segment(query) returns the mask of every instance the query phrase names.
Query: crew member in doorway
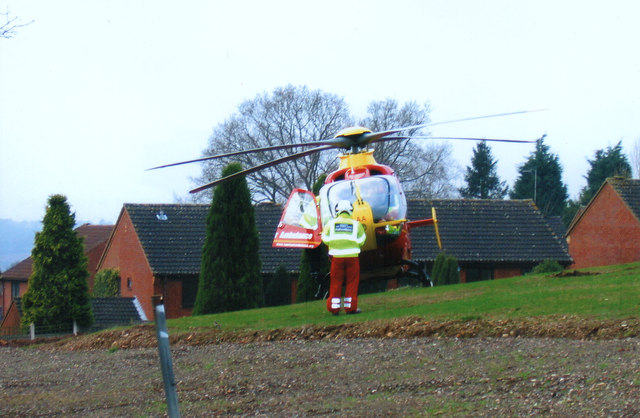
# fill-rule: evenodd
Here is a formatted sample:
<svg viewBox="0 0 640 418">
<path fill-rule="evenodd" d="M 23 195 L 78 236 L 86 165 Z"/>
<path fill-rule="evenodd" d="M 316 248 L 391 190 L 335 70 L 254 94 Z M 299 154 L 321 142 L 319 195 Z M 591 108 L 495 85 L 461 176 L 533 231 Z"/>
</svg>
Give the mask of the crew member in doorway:
<svg viewBox="0 0 640 418">
<path fill-rule="evenodd" d="M 327 300 L 327 308 L 333 315 L 338 315 L 341 308 L 341 300 L 343 284 L 345 288 L 343 304 L 344 309 L 347 314 L 352 314 L 361 312 L 357 306 L 357 298 L 360 275 L 359 255 L 360 247 L 364 244 L 366 237 L 364 228 L 361 223 L 352 218 L 353 206 L 348 200 L 340 200 L 335 207 L 335 217 L 328 221 L 322 232 L 322 240 L 328 247 L 331 259 L 330 282 L 329 296 Z"/>
</svg>

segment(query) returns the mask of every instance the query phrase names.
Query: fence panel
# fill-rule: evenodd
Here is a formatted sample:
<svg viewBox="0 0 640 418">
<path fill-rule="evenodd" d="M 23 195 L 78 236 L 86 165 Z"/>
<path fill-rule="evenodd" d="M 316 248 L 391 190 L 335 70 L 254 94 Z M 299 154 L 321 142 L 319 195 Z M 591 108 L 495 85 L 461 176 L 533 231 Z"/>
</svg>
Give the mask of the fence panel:
<svg viewBox="0 0 640 418">
<path fill-rule="evenodd" d="M 72 334 L 77 334 L 77 327 L 72 323 L 63 323 L 65 324 L 60 324 L 37 326 L 25 327 L 21 326 L 9 327 L 4 327 L 0 329 L 0 339 L 29 339 L 54 337 Z"/>
</svg>

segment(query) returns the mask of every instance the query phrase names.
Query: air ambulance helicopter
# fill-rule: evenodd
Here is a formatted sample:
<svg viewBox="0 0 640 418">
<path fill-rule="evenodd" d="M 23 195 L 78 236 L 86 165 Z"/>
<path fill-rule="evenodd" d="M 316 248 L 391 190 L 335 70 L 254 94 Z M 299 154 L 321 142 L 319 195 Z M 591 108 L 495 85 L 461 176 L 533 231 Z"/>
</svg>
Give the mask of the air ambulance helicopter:
<svg viewBox="0 0 640 418">
<path fill-rule="evenodd" d="M 398 278 L 406 276 L 416 278 L 424 285 L 432 285 L 424 265 L 411 260 L 411 250 L 410 229 L 433 225 L 438 245 L 442 249 L 436 212 L 432 207 L 431 218 L 408 220 L 406 198 L 399 180 L 391 167 L 376 162 L 370 145 L 378 142 L 417 139 L 447 139 L 523 143 L 535 143 L 527 140 L 402 135 L 401 132 L 442 124 L 534 112 L 538 110 L 521 111 L 422 124 L 377 132 L 358 126 L 343 129 L 333 138 L 303 143 L 287 144 L 228 153 L 154 167 L 154 169 L 271 150 L 310 147 L 310 149 L 292 154 L 233 174 L 193 189 L 190 193 L 196 193 L 213 187 L 225 181 L 315 153 L 340 147 L 344 152 L 339 156 L 339 168 L 327 176 L 318 196 L 307 190 L 295 188 L 290 194 L 274 236 L 272 247 L 284 248 L 315 249 L 321 244 L 322 226 L 331 218 L 336 216 L 334 207 L 341 200 L 349 200 L 353 206 L 353 217 L 363 224 L 367 238 L 360 254 L 361 280 Z"/>
</svg>

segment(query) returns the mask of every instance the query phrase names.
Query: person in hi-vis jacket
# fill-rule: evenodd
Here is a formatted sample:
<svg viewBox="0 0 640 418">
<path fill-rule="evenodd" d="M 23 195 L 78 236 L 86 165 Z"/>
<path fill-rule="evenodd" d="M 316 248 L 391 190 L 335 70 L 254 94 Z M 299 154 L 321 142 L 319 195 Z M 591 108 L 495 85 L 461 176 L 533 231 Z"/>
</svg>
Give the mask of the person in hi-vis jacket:
<svg viewBox="0 0 640 418">
<path fill-rule="evenodd" d="M 357 306 L 357 297 L 360 275 L 359 255 L 360 247 L 364 244 L 366 237 L 364 228 L 361 223 L 351 217 L 353 210 L 352 204 L 346 200 L 341 200 L 336 204 L 335 211 L 336 217 L 329 220 L 324 227 L 322 234 L 322 240 L 328 247 L 331 258 L 330 283 L 329 296 L 327 300 L 327 308 L 333 315 L 338 315 L 341 308 L 341 300 L 343 284 L 346 286 L 343 304 L 344 309 L 347 314 L 359 313 L 360 311 Z"/>
</svg>

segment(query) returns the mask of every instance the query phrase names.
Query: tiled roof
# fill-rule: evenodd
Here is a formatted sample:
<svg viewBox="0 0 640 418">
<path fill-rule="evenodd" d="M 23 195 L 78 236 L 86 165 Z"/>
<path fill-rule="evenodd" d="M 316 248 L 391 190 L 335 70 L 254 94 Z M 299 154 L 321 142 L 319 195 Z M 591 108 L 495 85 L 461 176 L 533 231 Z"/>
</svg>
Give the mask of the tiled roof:
<svg viewBox="0 0 640 418">
<path fill-rule="evenodd" d="M 91 300 L 94 318 L 94 326 L 106 327 L 111 326 L 135 323 L 142 321 L 134 303 L 134 298 L 116 297 L 118 298 L 94 298 Z"/>
<path fill-rule="evenodd" d="M 206 233 L 206 219 L 210 205 L 180 204 L 125 204 L 125 208 L 131 219 L 153 272 L 161 275 L 198 274 L 201 267 L 201 255 Z M 300 258 L 300 250 L 292 249 L 276 249 L 271 247 L 273 236 L 281 214 L 281 206 L 273 204 L 261 204 L 255 207 L 255 215 L 260 244 L 260 255 L 263 273 L 274 273 L 280 263 L 284 263 L 288 270 L 297 271 Z"/>
<path fill-rule="evenodd" d="M 32 272 L 33 268 L 33 261 L 31 257 L 28 257 L 6 271 L 1 274 L 2 280 L 12 280 L 27 281 Z"/>
<path fill-rule="evenodd" d="M 109 238 L 114 226 L 112 225 L 96 225 L 84 224 L 74 230 L 79 236 L 83 237 L 83 241 L 85 249 L 85 253 L 90 251 L 97 246 L 107 241 Z"/>
<path fill-rule="evenodd" d="M 206 221 L 209 205 L 179 204 L 124 204 L 125 209 L 130 217 L 152 270 L 156 274 L 196 274 L 200 271 L 202 248 L 204 242 Z"/>
<path fill-rule="evenodd" d="M 546 216 L 545 219 L 549 225 L 551 229 L 560 240 L 562 247 L 568 251 L 568 244 L 566 239 L 567 231 L 567 227 L 565 226 L 561 216 Z"/>
<path fill-rule="evenodd" d="M 640 220 L 640 180 L 636 179 L 627 179 L 619 177 L 615 177 L 606 179 L 606 182 L 610 184 L 616 192 L 622 199 L 634 214 L 637 219 Z"/>
<path fill-rule="evenodd" d="M 447 253 L 456 257 L 460 263 L 537 263 L 547 259 L 553 259 L 562 264 L 568 264 L 572 262 L 570 255 L 563 247 L 559 238 L 552 230 L 539 211 L 530 200 L 413 200 L 408 202 L 408 219 L 415 220 L 431 217 L 431 206 L 436 208 L 440 234 L 444 249 Z M 411 233 L 413 252 L 413 258 L 417 260 L 433 261 L 439 252 L 433 227 L 414 228 Z"/>
<path fill-rule="evenodd" d="M 545 219 L 529 200 L 409 200 L 408 205 L 408 219 L 415 220 L 431 217 L 431 206 L 436 208 L 443 245 L 448 253 L 457 257 L 461 263 L 537 263 L 547 259 L 553 259 L 567 265 L 573 261 L 561 242 L 563 238 L 556 235 Z M 148 259 L 155 274 L 198 274 L 209 205 L 179 204 L 126 204 L 125 207 L 133 222 Z M 280 219 L 282 206 L 266 202 L 255 207 L 255 214 L 260 243 L 260 255 L 263 273 L 273 273 L 282 262 L 289 272 L 298 272 L 301 250 L 276 248 L 271 247 L 274 232 Z M 413 229 L 411 233 L 414 260 L 433 261 L 439 252 L 432 226 Z"/>
<path fill-rule="evenodd" d="M 75 229 L 77 235 L 83 237 L 84 249 L 85 254 L 90 251 L 98 245 L 107 241 L 113 228 L 113 225 L 96 225 L 84 224 Z M 27 281 L 31 274 L 33 269 L 33 261 L 31 257 L 28 257 L 17 264 L 2 274 L 2 279 L 7 280 L 14 280 Z"/>
</svg>

